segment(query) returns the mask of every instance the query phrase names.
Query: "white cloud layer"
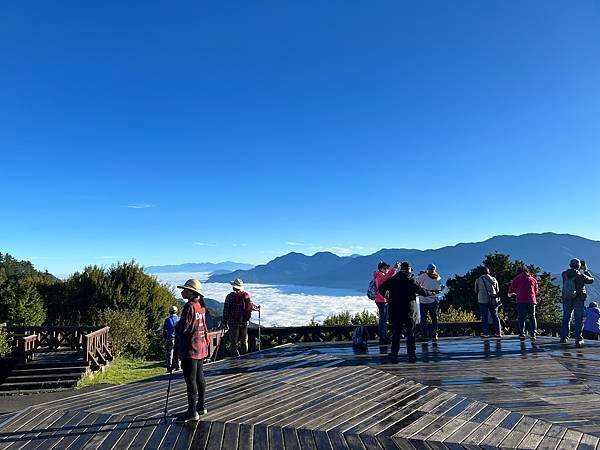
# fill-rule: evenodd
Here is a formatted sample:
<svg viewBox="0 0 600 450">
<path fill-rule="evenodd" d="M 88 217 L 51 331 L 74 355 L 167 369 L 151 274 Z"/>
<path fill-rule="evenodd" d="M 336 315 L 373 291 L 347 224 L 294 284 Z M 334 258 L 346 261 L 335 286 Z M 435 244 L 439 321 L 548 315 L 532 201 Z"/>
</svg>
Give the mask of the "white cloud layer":
<svg viewBox="0 0 600 450">
<path fill-rule="evenodd" d="M 261 305 L 261 323 L 265 326 L 299 326 L 308 324 L 313 317 L 316 321 L 322 322 L 328 315 L 347 310 L 353 313 L 368 310 L 374 313 L 377 309 L 374 302 L 353 290 L 325 288 L 317 287 L 281 285 L 277 286 L 258 284 L 246 284 L 245 288 L 252 297 L 254 302 Z M 174 287 L 185 282 L 189 277 L 204 280 L 208 278 L 208 273 L 165 273 L 156 275 L 159 280 Z M 225 297 L 231 290 L 231 286 L 227 283 L 203 283 L 204 296 L 223 302 Z M 254 312 L 252 317 L 253 322 L 258 322 L 258 313 Z"/>
<path fill-rule="evenodd" d="M 126 208 L 135 209 L 145 209 L 154 207 L 156 205 L 150 204 L 131 204 L 126 206 L 128 207 Z"/>
<path fill-rule="evenodd" d="M 192 246 L 203 246 L 214 247 L 217 245 L 213 243 L 199 242 L 193 242 Z"/>
</svg>

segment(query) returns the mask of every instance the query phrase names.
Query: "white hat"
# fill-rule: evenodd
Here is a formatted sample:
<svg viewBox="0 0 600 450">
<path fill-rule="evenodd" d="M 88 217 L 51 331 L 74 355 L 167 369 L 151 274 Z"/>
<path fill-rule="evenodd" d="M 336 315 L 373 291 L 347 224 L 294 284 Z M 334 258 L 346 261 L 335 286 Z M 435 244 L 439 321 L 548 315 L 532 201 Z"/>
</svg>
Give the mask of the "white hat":
<svg viewBox="0 0 600 450">
<path fill-rule="evenodd" d="M 169 308 L 169 313 L 174 314 L 176 314 L 178 310 L 177 306 L 174 306 L 174 305 Z"/>
<path fill-rule="evenodd" d="M 195 292 L 201 295 L 203 295 L 201 284 L 199 280 L 194 279 L 190 279 L 186 281 L 184 285 L 178 285 L 177 288 L 182 289 L 187 289 Z"/>
<path fill-rule="evenodd" d="M 243 281 L 239 278 L 234 279 L 236 280 L 230 282 L 230 283 L 234 289 L 243 290 L 244 286 L 244 285 Z"/>
</svg>

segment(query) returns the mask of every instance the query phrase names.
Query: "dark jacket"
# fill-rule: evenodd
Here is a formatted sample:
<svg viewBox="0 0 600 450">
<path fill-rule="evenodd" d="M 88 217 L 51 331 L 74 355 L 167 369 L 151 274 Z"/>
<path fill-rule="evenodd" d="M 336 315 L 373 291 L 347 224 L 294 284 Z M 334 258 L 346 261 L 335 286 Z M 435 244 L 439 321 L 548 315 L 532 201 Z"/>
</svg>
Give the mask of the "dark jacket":
<svg viewBox="0 0 600 450">
<path fill-rule="evenodd" d="M 421 287 L 409 273 L 402 271 L 382 283 L 378 289 L 380 294 L 384 296 L 389 292 L 388 303 L 391 317 L 401 314 L 414 311 L 416 307 L 416 295 L 429 296 L 435 295 L 438 292 L 427 290 Z"/>
<path fill-rule="evenodd" d="M 562 273 L 563 285 L 567 279 L 575 277 L 575 284 L 577 295 L 576 300 L 584 300 L 587 298 L 587 294 L 585 285 L 594 283 L 594 279 L 589 271 L 585 270 L 578 270 L 570 268 Z"/>
</svg>

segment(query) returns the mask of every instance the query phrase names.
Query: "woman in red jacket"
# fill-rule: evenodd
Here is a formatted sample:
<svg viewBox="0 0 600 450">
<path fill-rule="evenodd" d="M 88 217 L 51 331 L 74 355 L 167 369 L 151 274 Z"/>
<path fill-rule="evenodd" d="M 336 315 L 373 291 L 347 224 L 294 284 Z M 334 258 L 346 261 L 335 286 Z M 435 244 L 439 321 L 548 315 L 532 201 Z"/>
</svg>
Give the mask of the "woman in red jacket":
<svg viewBox="0 0 600 450">
<path fill-rule="evenodd" d="M 181 366 L 186 384 L 188 403 L 188 410 L 176 420 L 181 423 L 185 423 L 199 420 L 199 416 L 207 413 L 205 406 L 205 382 L 203 374 L 203 360 L 208 354 L 209 343 L 208 332 L 205 317 L 206 309 L 200 281 L 191 278 L 183 285 L 177 287 L 182 290 L 182 296 L 187 302 L 182 311 L 180 319 L 175 329 L 176 352 L 181 362 Z"/>
</svg>

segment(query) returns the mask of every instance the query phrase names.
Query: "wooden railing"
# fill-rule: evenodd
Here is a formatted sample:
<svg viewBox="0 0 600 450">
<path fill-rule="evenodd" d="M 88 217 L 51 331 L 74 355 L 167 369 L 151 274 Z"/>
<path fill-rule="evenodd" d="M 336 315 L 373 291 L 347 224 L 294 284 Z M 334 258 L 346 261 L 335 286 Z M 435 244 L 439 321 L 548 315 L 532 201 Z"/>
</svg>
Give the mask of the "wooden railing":
<svg viewBox="0 0 600 450">
<path fill-rule="evenodd" d="M 357 327 L 353 325 L 319 326 L 281 327 L 261 327 L 261 348 L 268 348 L 289 343 L 351 341 L 353 330 Z M 439 323 L 438 337 L 454 337 L 480 335 L 481 329 L 481 321 L 471 322 Z M 545 323 L 538 323 L 538 334 L 549 336 L 558 336 L 560 331 L 560 323 Z M 256 351 L 258 347 L 258 328 L 250 328 L 248 332 L 249 342 L 249 351 Z M 517 330 L 517 321 L 503 323 L 503 333 L 508 334 L 515 334 Z M 378 325 L 369 325 L 367 328 L 370 339 L 378 339 Z"/>
<path fill-rule="evenodd" d="M 209 362 L 215 361 L 218 359 L 222 359 L 223 355 L 224 347 L 224 330 L 216 330 L 208 333 L 209 339 L 209 354 L 207 358 Z"/>
<path fill-rule="evenodd" d="M 83 335 L 84 362 L 93 369 L 91 370 L 96 370 L 113 360 L 112 352 L 110 347 L 109 336 L 110 327 L 107 326 Z"/>
<path fill-rule="evenodd" d="M 25 327 L 15 327 L 11 326 L 6 328 L 8 334 L 21 335 L 30 335 L 34 334 L 38 335 L 38 347 L 54 350 L 61 348 L 69 348 L 73 350 L 78 350 L 82 349 L 84 336 L 89 333 L 98 330 L 99 327 L 79 326 L 65 326 L 61 327 L 49 326 Z"/>
<path fill-rule="evenodd" d="M 21 364 L 25 364 L 31 360 L 35 359 L 35 351 L 38 345 L 38 335 L 34 334 L 29 335 L 15 335 L 15 354 L 17 363 Z"/>
</svg>

